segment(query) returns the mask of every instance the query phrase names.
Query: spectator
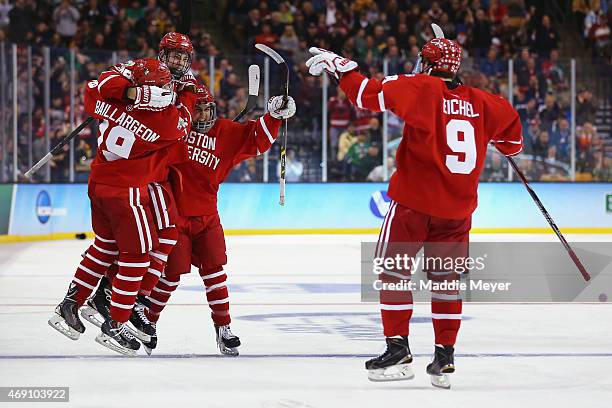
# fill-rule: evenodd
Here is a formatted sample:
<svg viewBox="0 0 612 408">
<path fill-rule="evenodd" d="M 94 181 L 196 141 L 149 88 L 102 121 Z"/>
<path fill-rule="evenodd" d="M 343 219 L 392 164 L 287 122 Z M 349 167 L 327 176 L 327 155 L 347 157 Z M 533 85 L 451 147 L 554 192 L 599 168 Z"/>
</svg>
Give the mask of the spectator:
<svg viewBox="0 0 612 408">
<path fill-rule="evenodd" d="M 535 30 L 532 36 L 533 45 L 539 56 L 543 58 L 548 58 L 551 50 L 558 48 L 559 38 L 559 34 L 555 28 L 551 24 L 550 17 L 547 15 L 542 15 L 541 26 Z"/>
<path fill-rule="evenodd" d="M 610 57 L 610 28 L 608 24 L 607 19 L 604 13 L 600 12 L 596 23 L 591 26 L 588 33 L 588 37 L 593 45 L 593 52 L 595 57 Z"/>
<path fill-rule="evenodd" d="M 476 12 L 471 29 L 472 39 L 472 44 L 474 51 L 474 56 L 477 58 L 482 58 L 485 54 L 491 44 L 492 36 L 490 23 L 483 9 L 478 9 Z"/>
<path fill-rule="evenodd" d="M 279 38 L 276 34 L 272 32 L 270 24 L 264 23 L 262 26 L 262 32 L 255 37 L 255 42 L 263 44 L 268 46 L 272 48 L 275 48 L 279 39 Z"/>
<path fill-rule="evenodd" d="M 10 20 L 9 19 L 9 13 L 13 7 L 13 5 L 7 0 L 0 0 L 0 30 L 2 30 L 9 25 Z"/>
<path fill-rule="evenodd" d="M 344 161 L 345 158 L 351 146 L 356 142 L 357 138 L 353 124 L 349 124 L 345 132 L 340 135 L 339 139 L 338 152 L 336 157 L 339 162 Z"/>
<path fill-rule="evenodd" d="M 612 158 L 600 155 L 599 159 L 595 168 L 593 171 L 594 180 L 597 181 L 608 182 L 612 182 Z"/>
<path fill-rule="evenodd" d="M 384 177 L 383 167 L 382 163 L 373 169 L 367 176 L 367 181 L 376 182 L 381 182 L 386 181 Z M 387 174 L 389 178 L 396 170 L 395 165 L 395 159 L 392 157 L 387 157 Z"/>
<path fill-rule="evenodd" d="M 565 118 L 561 118 L 558 122 L 556 128 L 553 132 L 551 140 L 551 144 L 555 146 L 559 159 L 565 161 L 569 160 L 569 148 L 570 144 L 571 132 L 569 121 Z"/>
<path fill-rule="evenodd" d="M 77 23 L 80 17 L 78 10 L 72 5 L 70 0 L 61 0 L 60 5 L 53 11 L 53 20 L 57 31 L 66 45 L 68 45 L 77 32 Z"/>
<path fill-rule="evenodd" d="M 592 93 L 585 88 L 581 88 L 577 96 L 576 107 L 576 120 L 578 126 L 582 125 L 586 122 L 594 123 L 596 111 L 597 110 L 593 101 L 593 97 Z"/>
<path fill-rule="evenodd" d="M 505 66 L 502 62 L 498 57 L 498 51 L 496 47 L 490 47 L 487 53 L 487 58 L 483 60 L 480 64 L 480 71 L 484 74 L 491 77 L 497 77 L 501 75 L 505 70 Z"/>
<path fill-rule="evenodd" d="M 10 40 L 17 43 L 24 43 L 28 37 L 28 31 L 32 28 L 32 24 L 36 19 L 34 10 L 30 4 L 26 4 L 26 0 L 16 0 L 13 8 L 8 13 L 9 20 L 8 31 Z"/>
<path fill-rule="evenodd" d="M 533 154 L 537 157 L 541 158 L 542 160 L 548 156 L 548 151 L 550 146 L 549 133 L 546 131 L 541 131 L 538 136 L 533 146 Z"/>
<path fill-rule="evenodd" d="M 337 91 L 337 96 L 330 98 L 328 103 L 328 107 L 330 122 L 329 134 L 331 151 L 331 157 L 336 157 L 338 149 L 339 138 L 342 133 L 345 132 L 352 118 L 352 105 L 347 99 L 343 91 L 338 86 Z"/>
</svg>

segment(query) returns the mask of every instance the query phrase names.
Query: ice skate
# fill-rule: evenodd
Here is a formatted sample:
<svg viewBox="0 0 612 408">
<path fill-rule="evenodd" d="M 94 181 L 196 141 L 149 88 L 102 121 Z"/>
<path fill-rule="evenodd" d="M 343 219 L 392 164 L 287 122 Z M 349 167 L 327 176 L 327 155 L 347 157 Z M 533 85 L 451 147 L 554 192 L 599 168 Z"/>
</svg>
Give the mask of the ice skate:
<svg viewBox="0 0 612 408">
<path fill-rule="evenodd" d="M 103 323 L 101 328 L 102 332 L 96 337 L 96 342 L 116 352 L 129 356 L 137 356 L 137 350 L 140 348 L 140 344 L 132 334 L 125 324 L 116 322 L 110 318 Z"/>
<path fill-rule="evenodd" d="M 150 336 L 150 341 L 142 341 L 142 343 L 145 349 L 146 353 L 150 356 L 157 345 L 157 334 L 155 334 Z M 156 323 L 151 321 L 151 325 L 156 329 Z"/>
<path fill-rule="evenodd" d="M 112 295 L 112 290 L 107 278 L 103 277 L 93 297 L 87 300 L 86 305 L 82 307 L 80 311 L 81 317 L 91 323 L 100 328 L 105 321 L 110 318 L 110 302 Z"/>
<path fill-rule="evenodd" d="M 450 389 L 451 386 L 448 374 L 455 372 L 454 359 L 454 346 L 449 346 L 435 345 L 434 361 L 427 366 L 427 372 L 430 376 L 432 385 L 439 388 Z"/>
<path fill-rule="evenodd" d="M 237 349 L 241 344 L 239 337 L 232 333 L 229 325 L 221 326 L 216 326 L 215 324 L 215 329 L 217 344 L 221 353 L 225 355 L 232 356 L 238 356 L 239 354 Z"/>
<path fill-rule="evenodd" d="M 142 342 L 151 342 L 151 336 L 156 334 L 156 326 L 150 322 L 146 316 L 145 311 L 149 304 L 149 302 L 144 295 L 138 295 L 131 314 L 127 328 L 129 329 L 136 338 Z"/>
<path fill-rule="evenodd" d="M 49 325 L 59 332 L 72 340 L 77 340 L 82 332 L 84 334 L 85 328 L 78 315 L 79 306 L 74 299 L 75 294 L 78 289 L 74 283 L 71 283 L 68 292 L 62 302 L 56 307 L 54 315 L 48 320 Z"/>
<path fill-rule="evenodd" d="M 407 337 L 393 337 L 391 338 L 386 338 L 387 347 L 385 352 L 379 356 L 367 361 L 364 365 L 368 371 L 368 379 L 375 382 L 384 381 L 391 381 L 410 380 L 414 378 L 414 374 L 411 365 L 413 359 L 411 354 Z"/>
</svg>

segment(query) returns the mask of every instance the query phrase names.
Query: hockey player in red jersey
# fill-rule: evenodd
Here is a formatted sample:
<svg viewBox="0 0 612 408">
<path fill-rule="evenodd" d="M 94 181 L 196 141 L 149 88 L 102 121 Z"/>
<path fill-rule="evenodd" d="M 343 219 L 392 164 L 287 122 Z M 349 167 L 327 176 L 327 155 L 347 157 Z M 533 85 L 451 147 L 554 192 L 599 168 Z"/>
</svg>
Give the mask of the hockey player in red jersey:
<svg viewBox="0 0 612 408">
<path fill-rule="evenodd" d="M 147 313 L 149 320 L 156 322 L 174 290 L 178 287 L 181 274 L 189 273 L 192 264 L 197 267 L 204 284 L 220 351 L 227 355 L 237 355 L 240 341 L 230 330 L 229 300 L 225 274 L 223 267 L 227 262 L 225 240 L 217 208 L 217 195 L 220 185 L 235 165 L 246 159 L 263 153 L 270 148 L 277 136 L 282 120 L 292 117 L 296 109 L 294 100 L 290 97 L 285 105 L 282 96 L 272 97 L 268 103 L 268 113 L 244 124 L 217 117 L 214 99 L 207 89 L 203 87 L 199 90 L 191 132 L 186 138 L 190 160 L 176 166 L 182 178 L 173 180 L 173 189 L 180 217 L 178 224 L 179 232 L 178 242 L 171 253 L 163 276 L 153 290 L 149 298 L 151 306 Z M 144 345 L 149 352 L 156 347 L 158 339 L 154 338 L 152 342 Z"/>
<path fill-rule="evenodd" d="M 99 147 L 89 179 L 89 194 L 92 210 L 92 226 L 96 237 L 80 264 L 65 299 L 56 307 L 56 314 L 48 323 L 74 340 L 85 330 L 77 315 L 77 311 L 108 267 L 116 261 L 120 270 L 113 282 L 110 317 L 102 326 L 102 332 L 95 340 L 116 351 L 130 355 L 139 348 L 139 343 L 128 333 L 124 324 L 130 317 L 143 277 L 150 265 L 149 252 L 160 246 L 149 205 L 150 198 L 148 184 L 167 180 L 168 166 L 187 159 L 186 146 L 179 141 L 187 134 L 195 101 L 195 93 L 182 91 L 176 103 L 164 107 L 151 104 L 153 95 L 175 99 L 171 72 L 164 63 L 153 59 L 141 59 L 131 64 L 129 77 L 121 75 L 124 88 L 135 89 L 140 96 L 132 102 L 126 99 L 106 98 L 101 91 L 101 81 L 90 81 L 85 87 L 85 111 L 100 121 Z"/>
<path fill-rule="evenodd" d="M 498 96 L 461 84 L 457 76 L 461 58 L 461 49 L 457 42 L 442 38 L 433 39 L 425 44 L 420 53 L 420 60 L 412 74 L 388 76 L 382 81 L 367 78 L 359 73 L 357 63 L 323 49 L 311 48 L 312 57 L 306 62 L 312 75 L 321 75 L 324 71 L 339 80 L 339 86 L 356 106 L 378 112 L 389 111 L 405 120 L 403 137 L 396 154 L 397 170 L 391 177 L 388 194 L 392 201 L 380 232 L 376 257 L 393 257 L 400 247 L 409 256 L 414 256 L 424 245 L 426 257 L 451 256 L 455 259 L 466 256 L 472 214 L 477 204 L 477 184 L 485 162 L 487 145 L 492 144 L 504 155 L 515 155 L 522 150 L 522 134 L 519 116 L 507 101 Z M 372 381 L 411 379 L 414 375 L 410 366 L 412 359 L 408 341 L 409 325 L 413 307 L 411 292 L 381 290 L 380 305 L 387 350 L 381 355 L 365 363 Z M 451 387 L 447 374 L 454 372 L 454 347 L 461 320 L 462 303 L 457 291 L 433 291 L 431 295 L 431 310 L 435 336 L 434 360 L 427 368 L 433 385 L 445 388 Z M 459 276 L 456 271 L 442 268 L 427 271 L 429 279 L 435 282 L 456 280 Z M 382 282 L 394 283 L 410 279 L 410 271 L 385 270 L 380 277 Z"/>
<path fill-rule="evenodd" d="M 178 233 L 175 226 L 176 219 L 174 202 L 169 184 L 162 181 L 150 184 L 147 188 L 151 198 L 149 210 L 154 217 L 159 243 L 158 247 L 150 252 L 151 264 L 142 281 L 135 307 L 130 317 L 131 328 L 138 337 L 149 340 L 154 328 L 144 314 L 144 296 L 148 295 L 163 272 L 168 255 L 176 241 Z M 133 103 L 133 107 L 141 110 L 158 111 L 174 103 L 175 94 L 161 88 L 145 86 L 140 87 L 134 86 L 133 80 L 134 60 L 108 68 L 99 75 L 97 88 L 102 98 L 109 100 Z M 171 72 L 173 80 L 173 90 L 179 94 L 195 91 L 196 81 L 190 70 L 190 65 L 193 58 L 193 47 L 187 35 L 171 32 L 165 35 L 160 42 L 158 60 L 166 63 Z M 100 280 L 101 276 L 107 269 L 104 265 L 94 263 L 87 269 L 94 272 L 94 276 L 83 268 L 78 268 L 74 277 L 88 286 L 82 286 L 75 299 L 80 308 L 87 300 L 87 304 L 81 309 L 81 315 L 87 320 L 99 327 L 108 315 L 108 306 L 105 299 L 111 290 L 109 280 L 105 278 Z M 117 264 L 112 264 L 110 273 L 111 281 L 117 270 Z M 100 285 L 92 297 L 88 299 L 99 280 Z"/>
</svg>

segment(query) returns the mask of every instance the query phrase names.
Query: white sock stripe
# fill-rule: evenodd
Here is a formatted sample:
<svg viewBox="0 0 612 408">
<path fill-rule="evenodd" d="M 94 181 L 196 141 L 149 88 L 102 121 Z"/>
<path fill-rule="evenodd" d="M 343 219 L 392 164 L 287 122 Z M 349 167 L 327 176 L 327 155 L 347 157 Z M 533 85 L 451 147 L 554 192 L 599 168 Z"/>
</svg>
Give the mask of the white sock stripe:
<svg viewBox="0 0 612 408">
<path fill-rule="evenodd" d="M 139 262 L 141 263 L 135 262 L 128 262 L 118 261 L 118 265 L 121 267 L 131 267 L 136 268 L 147 267 L 147 269 L 150 265 L 150 263 L 149 261 L 145 262 Z"/>
<path fill-rule="evenodd" d="M 157 287 L 154 287 L 152 290 L 156 292 L 164 293 L 167 294 L 171 294 L 172 292 L 173 291 L 169 291 L 161 289 Z"/>
<path fill-rule="evenodd" d="M 431 295 L 431 299 L 448 300 L 457 300 L 461 298 L 461 294 L 452 294 L 438 293 L 432 292 Z"/>
<path fill-rule="evenodd" d="M 161 271 L 156 270 L 152 268 L 149 268 L 147 271 L 147 272 L 152 274 L 158 277 L 161 277 Z"/>
<path fill-rule="evenodd" d="M 117 273 L 116 278 L 121 280 L 134 282 L 143 280 L 142 279 L 142 277 L 136 277 L 128 276 L 120 274 L 118 274 Z"/>
<path fill-rule="evenodd" d="M 98 264 L 103 266 L 108 267 L 112 264 L 111 263 L 107 263 L 99 260 L 91 255 L 90 253 L 86 253 L 85 256 L 87 258 L 93 261 Z"/>
<path fill-rule="evenodd" d="M 381 253 L 378 255 L 381 257 L 385 256 L 387 250 L 389 237 L 395 212 L 397 205 L 397 203 L 393 202 L 393 203 L 389 210 L 390 211 L 390 215 L 382 246 L 381 249 Z"/>
<path fill-rule="evenodd" d="M 73 281 L 83 286 L 92 290 L 96 289 L 95 288 L 95 286 L 93 286 L 75 277 L 74 276 Z"/>
<path fill-rule="evenodd" d="M 141 250 L 142 252 L 146 252 L 145 248 L 145 244 L 143 234 L 141 223 L 136 207 L 134 204 L 134 199 L 133 188 L 129 187 L 129 202 L 133 212 L 137 227 L 141 246 Z"/>
<path fill-rule="evenodd" d="M 225 288 L 226 287 L 225 282 L 221 283 L 220 283 L 212 285 L 206 288 L 206 293 L 208 293 L 221 288 Z"/>
<path fill-rule="evenodd" d="M 360 85 L 356 99 L 356 103 L 358 107 L 358 108 L 363 109 L 362 96 L 363 93 L 366 86 L 367 86 L 368 80 L 367 78 L 364 78 L 361 83 Z"/>
<path fill-rule="evenodd" d="M 274 139 L 271 134 L 266 125 L 264 120 L 264 116 L 261 116 L 259 119 L 260 124 L 262 127 L 267 137 L 271 144 L 275 143 L 274 142 Z"/>
<path fill-rule="evenodd" d="M 115 302 L 116 301 L 111 300 L 110 304 L 115 307 L 123 309 L 129 310 L 133 308 L 133 305 L 127 305 Z"/>
<path fill-rule="evenodd" d="M 395 277 L 404 280 L 409 280 L 411 279 L 411 275 L 407 275 L 407 276 L 397 272 L 388 271 L 384 271 L 381 275 L 381 278 L 383 274 L 384 275 Z"/>
<path fill-rule="evenodd" d="M 164 228 L 163 227 L 162 221 L 158 204 L 157 202 L 155 190 L 151 184 L 149 184 L 148 187 L 149 192 L 151 201 L 152 201 L 154 209 L 158 227 L 160 229 Z"/>
<path fill-rule="evenodd" d="M 225 273 L 224 271 L 220 271 L 220 272 L 213 273 L 208 275 L 201 276 L 203 280 L 210 279 L 220 276 L 225 275 Z"/>
<path fill-rule="evenodd" d="M 154 257 L 164 262 L 167 262 L 168 256 L 154 251 L 150 251 L 149 254 L 149 255 Z"/>
<path fill-rule="evenodd" d="M 113 286 L 112 291 L 117 293 L 121 295 L 130 296 L 135 296 L 138 294 L 138 290 L 134 291 L 124 291 Z"/>
<path fill-rule="evenodd" d="M 100 279 L 105 275 L 97 273 L 82 265 L 79 265 L 78 268 L 79 269 L 99 279 Z"/>
<path fill-rule="evenodd" d="M 158 240 L 160 244 L 164 244 L 175 245 L 177 242 L 177 240 L 166 239 L 164 238 L 159 238 Z"/>
<path fill-rule="evenodd" d="M 438 272 L 430 271 L 426 273 L 433 275 L 434 276 L 442 276 L 451 274 L 455 273 L 454 271 L 450 271 Z"/>
<path fill-rule="evenodd" d="M 149 297 L 146 298 L 151 302 L 160 306 L 165 306 L 167 302 L 161 302 L 149 296 Z"/>
<path fill-rule="evenodd" d="M 461 320 L 462 316 L 462 314 L 461 313 L 457 314 L 444 314 L 432 313 L 431 315 L 432 319 L 441 320 L 441 319 L 450 320 Z"/>
<path fill-rule="evenodd" d="M 166 279 L 160 277 L 159 281 L 168 286 L 174 287 L 179 285 L 179 283 L 178 281 L 176 282 L 167 281 Z"/>
<path fill-rule="evenodd" d="M 220 304 L 229 303 L 229 298 L 224 298 L 224 299 L 208 301 L 208 304 L 211 305 L 215 305 Z"/>
<path fill-rule="evenodd" d="M 388 227 L 389 221 L 389 219 L 391 215 L 391 211 L 394 205 L 394 201 L 391 201 L 389 207 L 389 208 L 385 216 L 381 230 L 379 234 L 379 236 L 376 249 L 375 254 L 376 257 L 380 257 L 385 254 L 381 254 L 381 250 L 384 244 L 384 240 L 386 232 Z"/>
<path fill-rule="evenodd" d="M 101 248 L 94 244 L 91 245 L 97 250 L 103 253 L 111 255 L 118 255 L 119 253 L 119 251 L 112 251 Z"/>
<path fill-rule="evenodd" d="M 168 208 L 166 203 L 165 200 L 161 186 L 159 184 L 155 184 L 158 192 L 158 196 L 160 201 L 162 211 L 164 218 L 165 224 L 165 228 L 170 227 L 170 222 L 168 212 Z"/>
<path fill-rule="evenodd" d="M 379 92 L 378 95 L 379 108 L 383 113 L 386 109 L 385 107 L 384 96 L 383 91 Z"/>
<path fill-rule="evenodd" d="M 148 241 L 147 251 L 150 251 L 152 248 L 152 237 L 150 232 L 148 219 L 144 208 L 141 203 L 140 198 L 140 189 L 136 189 L 137 195 L 137 206 L 139 209 L 141 214 L 145 229 L 147 235 L 146 236 Z"/>
<path fill-rule="evenodd" d="M 114 240 L 106 239 L 101 237 L 97 235 L 95 235 L 95 239 L 96 239 L 102 242 L 107 243 L 116 243 L 116 241 Z"/>
<path fill-rule="evenodd" d="M 388 304 L 380 304 L 380 309 L 383 310 L 389 310 L 393 311 L 404 310 L 412 310 L 413 308 L 413 304 L 396 304 L 392 305 Z"/>
</svg>

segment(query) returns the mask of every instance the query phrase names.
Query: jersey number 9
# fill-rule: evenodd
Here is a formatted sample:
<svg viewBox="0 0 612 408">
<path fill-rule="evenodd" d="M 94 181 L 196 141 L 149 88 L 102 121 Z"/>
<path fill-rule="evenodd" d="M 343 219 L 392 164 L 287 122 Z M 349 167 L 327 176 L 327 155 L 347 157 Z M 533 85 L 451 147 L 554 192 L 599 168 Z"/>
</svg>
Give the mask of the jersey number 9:
<svg viewBox="0 0 612 408">
<path fill-rule="evenodd" d="M 462 153 L 464 156 L 462 161 L 461 156 L 450 154 L 446 155 L 446 166 L 452 173 L 461 174 L 470 174 L 476 166 L 476 159 L 477 153 L 475 141 L 474 129 L 472 125 L 469 121 L 456 119 L 452 119 L 447 123 L 446 130 L 446 137 L 449 148 L 456 153 Z M 459 133 L 463 133 L 463 140 L 460 140 Z"/>
</svg>

